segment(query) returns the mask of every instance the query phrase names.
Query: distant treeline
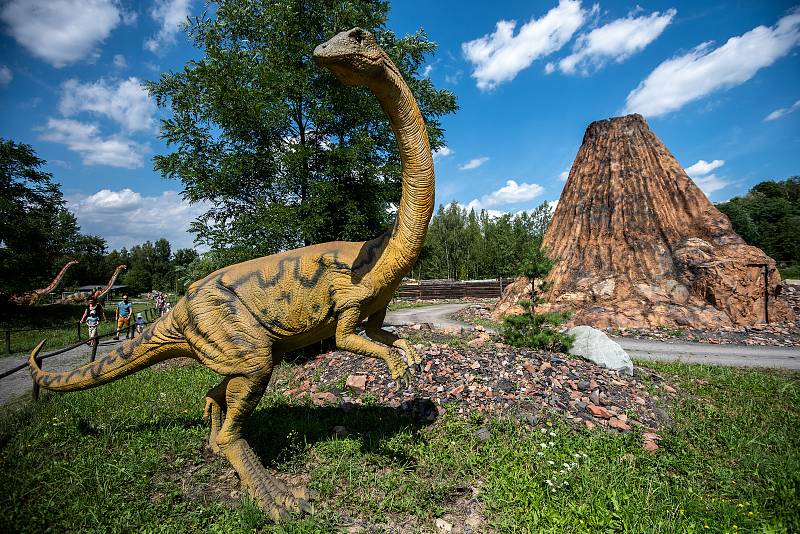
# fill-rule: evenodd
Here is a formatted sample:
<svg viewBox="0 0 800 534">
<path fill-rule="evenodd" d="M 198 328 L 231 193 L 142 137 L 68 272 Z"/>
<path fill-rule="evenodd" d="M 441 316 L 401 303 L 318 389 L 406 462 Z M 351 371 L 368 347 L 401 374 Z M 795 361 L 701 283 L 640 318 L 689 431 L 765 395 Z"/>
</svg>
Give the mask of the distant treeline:
<svg viewBox="0 0 800 534">
<path fill-rule="evenodd" d="M 765 181 L 755 185 L 744 197 L 735 197 L 726 202 L 717 204 L 717 208 L 728 216 L 735 230 L 747 243 L 758 247 L 777 262 L 784 277 L 793 278 L 800 278 L 800 177 L 794 176 L 782 181 Z"/>
<path fill-rule="evenodd" d="M 467 210 L 452 202 L 447 208 L 440 205 L 437 213 L 433 216 L 422 253 L 411 274 L 416 279 L 478 279 L 515 276 L 526 252 L 541 241 L 552 216 L 551 206 L 545 202 L 532 211 L 493 217 L 484 210 L 477 214 L 474 209 Z"/>
</svg>

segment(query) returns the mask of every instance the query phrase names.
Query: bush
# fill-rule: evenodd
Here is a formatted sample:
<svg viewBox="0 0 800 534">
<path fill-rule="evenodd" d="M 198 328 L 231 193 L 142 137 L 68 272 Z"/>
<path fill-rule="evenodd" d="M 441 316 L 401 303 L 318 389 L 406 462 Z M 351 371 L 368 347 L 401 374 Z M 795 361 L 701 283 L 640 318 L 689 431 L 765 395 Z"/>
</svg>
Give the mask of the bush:
<svg viewBox="0 0 800 534">
<path fill-rule="evenodd" d="M 785 267 L 779 267 L 779 271 L 781 275 L 782 279 L 800 279 L 800 264 L 795 264 Z"/>
<path fill-rule="evenodd" d="M 526 313 L 508 316 L 504 318 L 501 328 L 501 335 L 507 344 L 517 347 L 524 347 L 555 352 L 567 352 L 571 347 L 575 337 L 560 332 L 554 328 L 562 324 L 571 317 L 571 312 L 555 312 L 540 314 L 532 314 L 527 312 L 532 304 L 528 301 L 520 301 L 521 306 L 526 309 Z"/>
</svg>

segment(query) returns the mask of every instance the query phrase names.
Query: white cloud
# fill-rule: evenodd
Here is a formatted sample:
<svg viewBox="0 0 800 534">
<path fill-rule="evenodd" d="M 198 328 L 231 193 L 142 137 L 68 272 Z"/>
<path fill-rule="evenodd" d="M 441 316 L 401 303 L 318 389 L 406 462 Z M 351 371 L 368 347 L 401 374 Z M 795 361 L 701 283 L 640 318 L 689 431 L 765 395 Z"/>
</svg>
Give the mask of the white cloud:
<svg viewBox="0 0 800 534">
<path fill-rule="evenodd" d="M 426 78 L 429 77 L 434 67 L 432 66 L 434 65 L 426 65 L 424 69 L 423 68 L 422 76 Z"/>
<path fill-rule="evenodd" d="M 173 44 L 180 29 L 180 25 L 186 20 L 189 15 L 191 7 L 191 0 L 155 0 L 154 5 L 150 12 L 151 17 L 161 25 L 157 34 L 153 37 L 145 41 L 144 45 L 146 49 L 154 53 L 159 51 L 166 46 Z"/>
<path fill-rule="evenodd" d="M 481 157 L 475 158 L 470 160 L 466 163 L 460 166 L 459 165 L 459 170 L 472 170 L 477 168 L 481 166 L 485 163 L 491 159 L 488 157 Z"/>
<path fill-rule="evenodd" d="M 560 0 L 558 6 L 553 8 L 545 15 L 539 19 L 532 19 L 521 27 L 515 36 L 516 21 L 501 20 L 497 22 L 495 32 L 462 44 L 462 50 L 465 56 L 474 66 L 472 75 L 477 81 L 478 88 L 484 90 L 491 89 L 504 82 L 511 81 L 521 71 L 527 68 L 537 59 L 548 55 L 561 49 L 584 22 L 589 13 L 581 8 L 581 2 L 577 0 Z"/>
<path fill-rule="evenodd" d="M 434 160 L 438 160 L 438 159 L 450 156 L 455 153 L 453 150 L 446 146 L 443 146 L 433 152 L 432 155 Z"/>
<path fill-rule="evenodd" d="M 686 168 L 685 171 L 707 196 L 716 191 L 727 187 L 731 182 L 711 173 L 725 164 L 725 161 L 717 159 L 710 162 L 701 159 L 694 164 Z"/>
<path fill-rule="evenodd" d="M 631 13 L 628 17 L 615 20 L 578 37 L 573 48 L 573 53 L 559 61 L 558 66 L 564 74 L 573 74 L 578 71 L 586 76 L 592 70 L 600 69 L 609 61 L 621 62 L 642 50 L 658 37 L 672 20 L 676 13 L 676 9 L 670 9 L 663 13 L 655 12 L 647 16 L 634 17 Z M 549 74 L 556 67 L 549 63 L 545 70 Z"/>
<path fill-rule="evenodd" d="M 62 95 L 59 107 L 62 114 L 67 117 L 73 116 L 80 112 L 87 111 L 108 117 L 116 122 L 129 132 L 138 131 L 154 131 L 156 106 L 138 78 L 133 77 L 121 81 L 115 86 L 102 79 L 92 83 L 82 84 L 74 79 L 68 80 L 62 84 Z"/>
<path fill-rule="evenodd" d="M 563 182 L 566 182 L 568 178 L 569 174 L 569 168 L 568 170 L 562 171 L 559 175 L 559 180 Z"/>
<path fill-rule="evenodd" d="M 765 117 L 764 121 L 771 121 L 776 120 L 782 117 L 791 113 L 800 108 L 800 100 L 798 100 L 788 108 L 781 108 L 774 111 Z"/>
<path fill-rule="evenodd" d="M 499 189 L 481 197 L 480 199 L 474 199 L 467 205 L 467 209 L 473 209 L 478 210 L 504 205 L 524 203 L 532 200 L 543 193 L 544 188 L 538 184 L 518 183 L 514 180 L 508 180 L 505 185 Z"/>
<path fill-rule="evenodd" d="M 664 61 L 643 80 L 626 98 L 626 113 L 637 112 L 650 117 L 662 115 L 676 110 L 689 103 L 715 91 L 736 86 L 752 78 L 760 69 L 768 66 L 789 53 L 800 41 L 800 9 L 795 9 L 772 27 L 759 26 L 740 36 L 732 37 L 723 45 L 714 50 L 708 41 L 698 46 L 687 54 Z"/>
<path fill-rule="evenodd" d="M 69 209 L 74 212 L 83 231 L 89 234 L 100 235 L 106 239 L 110 248 L 130 247 L 148 240 L 153 241 L 163 237 L 169 240 L 174 249 L 192 247 L 193 235 L 188 232 L 190 222 L 208 210 L 209 206 L 204 203 L 191 204 L 185 201 L 177 191 L 165 191 L 157 196 L 146 196 L 127 188 L 119 191 L 104 189 L 88 196 L 77 195 L 66 198 Z"/>
<path fill-rule="evenodd" d="M 41 139 L 66 145 L 69 149 L 79 154 L 85 165 L 106 165 L 125 168 L 137 168 L 143 165 L 144 153 L 150 150 L 150 146 L 140 144 L 120 135 L 116 135 L 104 138 L 100 133 L 99 128 L 96 124 L 82 122 L 70 119 L 58 119 L 50 118 L 46 127 L 42 128 Z"/>
<path fill-rule="evenodd" d="M 710 162 L 701 159 L 694 164 L 686 168 L 685 170 L 687 174 L 692 177 L 698 177 L 707 174 L 724 165 L 725 161 L 723 160 L 716 159 Z"/>
<path fill-rule="evenodd" d="M 4 65 L 0 65 L 0 87 L 4 87 L 8 85 L 13 79 L 13 75 L 11 71 L 8 67 Z"/>
<path fill-rule="evenodd" d="M 730 185 L 730 182 L 721 178 L 714 174 L 709 175 L 697 178 L 693 178 L 693 180 L 697 185 L 704 192 L 706 196 L 710 196 L 714 192 Z"/>
<path fill-rule="evenodd" d="M 77 61 L 97 57 L 96 47 L 106 39 L 111 32 L 121 22 L 129 22 L 130 18 L 118 6 L 115 0 L 11 0 L 2 7 L 0 18 L 5 23 L 7 31 L 15 40 L 32 54 L 58 68 Z"/>
<path fill-rule="evenodd" d="M 116 54 L 113 59 L 113 64 L 116 68 L 121 69 L 125 69 L 127 66 L 127 64 L 125 56 L 121 54 Z"/>
</svg>

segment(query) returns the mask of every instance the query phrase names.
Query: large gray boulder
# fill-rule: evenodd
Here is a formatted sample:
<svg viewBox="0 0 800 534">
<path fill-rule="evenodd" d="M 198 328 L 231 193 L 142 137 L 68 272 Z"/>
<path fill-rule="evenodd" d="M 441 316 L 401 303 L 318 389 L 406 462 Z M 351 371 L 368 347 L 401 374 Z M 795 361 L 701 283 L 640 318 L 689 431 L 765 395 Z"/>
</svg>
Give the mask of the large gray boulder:
<svg viewBox="0 0 800 534">
<path fill-rule="evenodd" d="M 577 326 L 570 329 L 567 333 L 575 337 L 573 345 L 569 352 L 572 355 L 586 359 L 606 368 L 618 371 L 629 375 L 633 375 L 633 365 L 631 359 L 622 347 L 603 332 L 589 326 Z"/>
</svg>

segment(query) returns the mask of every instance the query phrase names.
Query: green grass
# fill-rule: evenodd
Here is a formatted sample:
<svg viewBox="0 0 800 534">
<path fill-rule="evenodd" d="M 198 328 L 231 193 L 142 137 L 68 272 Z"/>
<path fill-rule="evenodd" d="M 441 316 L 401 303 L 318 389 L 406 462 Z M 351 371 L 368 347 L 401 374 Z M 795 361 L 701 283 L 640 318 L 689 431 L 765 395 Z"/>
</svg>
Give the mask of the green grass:
<svg viewBox="0 0 800 534">
<path fill-rule="evenodd" d="M 434 518 L 443 516 L 463 525 L 470 505 L 479 511 L 477 533 L 492 528 L 499 532 L 800 532 L 800 374 L 670 364 L 653 366 L 682 392 L 676 404 L 667 408 L 675 423 L 661 431 L 661 448 L 655 456 L 642 450 L 640 433 L 621 435 L 577 428 L 556 416 L 534 428 L 513 418 L 482 420 L 479 416 L 462 417 L 450 411 L 430 427 L 414 421 L 396 410 L 373 403 L 347 412 L 337 407 L 316 408 L 299 401 L 292 404 L 271 388 L 249 423 L 247 433 L 266 466 L 284 473 L 307 474 L 310 486 L 320 492 L 317 515 L 273 526 L 248 499 L 199 498 L 197 493 L 213 488 L 228 469 L 224 460 L 207 458 L 201 451 L 208 430 L 201 418 L 203 393 L 219 379 L 201 366 L 157 372 L 150 369 L 95 390 L 57 396 L 5 413 L 0 419 L 0 531 L 87 531 L 336 532 L 338 512 L 389 530 L 432 531 Z M 489 427 L 492 437 L 483 443 L 475 435 L 479 427 Z M 333 438 L 331 429 L 342 424 L 350 433 L 344 438 Z M 280 373 L 289 375 L 292 367 L 285 365 Z"/>
<path fill-rule="evenodd" d="M 7 307 L 0 310 L 0 349 L 5 356 L 5 329 L 11 329 L 11 352 L 16 353 L 29 351 L 44 338 L 48 339 L 47 350 L 54 350 L 77 342 L 77 324 L 83 314 L 84 306 L 72 304 L 56 304 L 58 305 L 23 307 Z M 113 332 L 116 327 L 114 323 L 115 303 L 105 305 L 106 321 L 100 324 L 98 332 L 101 335 Z M 134 303 L 133 309 L 134 314 L 153 307 L 150 303 Z M 88 329 L 84 323 L 81 327 L 81 338 L 85 341 L 88 337 Z"/>
</svg>

